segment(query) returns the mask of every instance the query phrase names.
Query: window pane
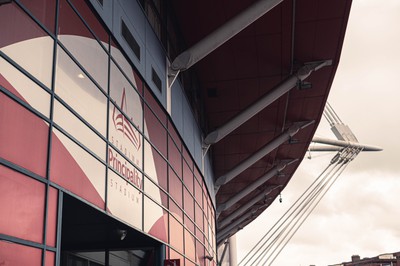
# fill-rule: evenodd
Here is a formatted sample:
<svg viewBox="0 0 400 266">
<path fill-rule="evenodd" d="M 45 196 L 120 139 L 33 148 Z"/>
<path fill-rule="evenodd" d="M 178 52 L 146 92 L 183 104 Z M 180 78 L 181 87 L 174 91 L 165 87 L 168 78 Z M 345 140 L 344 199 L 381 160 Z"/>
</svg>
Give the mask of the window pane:
<svg viewBox="0 0 400 266">
<path fill-rule="evenodd" d="M 168 213 L 165 211 L 158 205 L 149 198 L 145 197 L 144 208 L 144 230 L 151 235 L 156 237 L 168 244 Z"/>
<path fill-rule="evenodd" d="M 204 236 L 200 230 L 196 227 L 196 234 L 195 234 L 197 238 L 200 242 L 204 244 Z"/>
<path fill-rule="evenodd" d="M 55 247 L 56 243 L 56 232 L 57 218 L 58 194 L 58 190 L 51 187 L 49 187 L 48 196 L 48 204 L 47 223 L 46 240 L 46 244 L 50 246 Z"/>
<path fill-rule="evenodd" d="M 180 221 L 183 221 L 183 213 L 181 208 L 170 198 L 169 199 L 169 210 L 171 214 L 172 215 L 177 219 Z"/>
<path fill-rule="evenodd" d="M 213 250 L 213 239 L 212 234 L 211 227 L 212 226 L 208 225 L 208 240 L 210 244 L 210 246 Z"/>
<path fill-rule="evenodd" d="M 146 104 L 145 109 L 145 133 L 147 137 L 148 137 L 150 141 L 164 156 L 167 156 L 167 131 L 156 117 L 148 107 Z"/>
<path fill-rule="evenodd" d="M 205 250 L 203 245 L 202 244 L 202 243 L 197 240 L 196 241 L 196 250 L 197 256 L 200 260 L 200 265 L 206 265 L 205 262 L 206 258 L 205 260 Z"/>
<path fill-rule="evenodd" d="M 212 230 L 215 234 L 216 230 L 215 225 L 215 218 L 214 209 L 211 209 L 211 217 L 213 217 L 209 220 L 211 220 L 211 224 Z"/>
<path fill-rule="evenodd" d="M 145 90 L 145 99 L 147 103 L 158 118 L 165 127 L 167 124 L 167 117 L 165 113 L 158 102 L 155 99 L 151 93 L 149 88 L 146 85 Z"/>
<path fill-rule="evenodd" d="M 194 200 L 190 193 L 189 193 L 187 189 L 184 189 L 184 208 L 187 215 L 193 220 L 194 220 Z"/>
<path fill-rule="evenodd" d="M 2 125 L 0 128 L 0 157 L 12 162 L 29 170 L 46 178 L 47 151 L 48 135 L 49 128 L 47 123 L 2 93 L 0 93 L 0 125 Z"/>
<path fill-rule="evenodd" d="M 111 214 L 132 225 L 137 228 L 142 229 L 142 219 L 143 215 L 142 204 L 142 199 L 143 193 L 142 193 L 132 185 L 116 174 L 112 170 L 108 170 L 107 201 L 107 208 Z"/>
<path fill-rule="evenodd" d="M 112 104 L 110 104 L 109 115 L 109 139 L 112 145 L 113 145 L 131 161 L 134 165 L 140 169 L 142 169 L 143 165 L 143 156 L 142 152 L 143 146 L 143 138 L 139 131 L 135 128 L 129 119 L 124 115 Z"/>
<path fill-rule="evenodd" d="M 118 45 L 113 41 L 111 43 L 111 53 L 112 57 L 116 62 L 128 78 L 133 84 L 140 94 L 143 95 L 143 83 L 137 72 L 131 65 L 127 59 L 126 59 Z"/>
<path fill-rule="evenodd" d="M 183 177 L 184 183 L 186 187 L 193 196 L 194 194 L 193 184 L 194 178 L 193 174 L 191 171 L 185 160 L 183 162 Z"/>
<path fill-rule="evenodd" d="M 160 186 L 166 191 L 168 191 L 168 182 L 167 167 L 167 163 L 163 157 L 146 141 L 145 142 L 145 159 L 144 166 L 145 172 L 154 182 Z"/>
<path fill-rule="evenodd" d="M 202 193 L 202 188 L 199 183 L 198 183 L 196 179 L 194 182 L 195 188 L 195 195 L 196 201 L 201 207 L 202 205 L 203 196 Z"/>
<path fill-rule="evenodd" d="M 0 56 L 0 85 L 34 108 L 41 113 L 47 117 L 49 117 L 50 107 L 50 94 L 39 86 L 17 69 L 2 58 Z"/>
<path fill-rule="evenodd" d="M 185 266 L 195 266 L 195 264 L 187 259 L 185 259 Z"/>
<path fill-rule="evenodd" d="M 203 226 L 203 212 L 200 206 L 196 204 L 195 205 L 195 221 L 198 227 L 203 231 L 204 231 Z"/>
<path fill-rule="evenodd" d="M 34 15 L 36 19 L 40 20 L 40 21 L 50 32 L 54 33 L 55 23 L 55 21 L 56 1 L 52 0 L 34 0 L 36 1 L 28 0 L 20 0 L 21 3 Z"/>
<path fill-rule="evenodd" d="M 178 149 L 175 145 L 171 138 L 169 136 L 168 141 L 168 160 L 180 178 L 182 174 L 182 158 L 180 153 Z"/>
<path fill-rule="evenodd" d="M 83 198 L 96 205 L 100 208 L 104 209 L 105 188 L 105 165 L 100 162 L 59 131 L 54 128 L 53 141 L 51 147 L 51 161 L 50 170 L 51 180 L 61 186 L 69 190 L 75 194 Z"/>
<path fill-rule="evenodd" d="M 79 141 L 81 143 L 88 148 L 98 156 L 105 162 L 106 143 L 88 127 L 78 118 L 73 114 L 64 106 L 60 102 L 56 100 L 54 106 L 54 121 L 66 131 Z"/>
<path fill-rule="evenodd" d="M 169 132 L 171 137 L 176 144 L 179 151 L 181 151 L 182 147 L 180 139 L 177 132 L 176 131 L 174 126 L 171 121 L 168 120 L 168 130 Z M 170 139 L 169 139 L 170 143 L 172 140 Z"/>
<path fill-rule="evenodd" d="M 178 250 L 179 252 L 183 252 L 183 238 L 184 234 L 183 227 L 176 219 L 171 216 L 170 217 L 170 242 L 171 246 Z"/>
<path fill-rule="evenodd" d="M 60 3 L 59 28 L 59 33 L 58 37 L 61 42 L 95 80 L 101 87 L 103 91 L 107 91 L 108 71 L 108 56 L 104 49 L 90 32 L 65 0 L 61 0 Z"/>
<path fill-rule="evenodd" d="M 50 251 L 46 251 L 46 253 L 45 266 L 55 266 L 55 253 Z"/>
<path fill-rule="evenodd" d="M 182 201 L 183 192 L 182 183 L 178 176 L 177 176 L 171 168 L 169 168 L 169 191 L 170 197 L 171 195 L 180 207 L 182 207 L 183 206 Z"/>
<path fill-rule="evenodd" d="M 0 256 L 2 263 L 3 261 L 10 265 L 20 265 L 41 266 L 41 255 L 42 253 L 40 249 L 30 247 L 12 243 L 0 240 Z"/>
<path fill-rule="evenodd" d="M 188 216 L 185 215 L 185 219 L 184 223 L 191 233 L 194 234 L 195 232 L 195 227 L 193 222 L 191 222 L 193 221 L 189 219 Z"/>
<path fill-rule="evenodd" d="M 51 75 L 53 59 L 53 48 L 54 40 L 50 37 L 14 3 L 2 5 L 0 9 L 0 50 L 6 54 L 18 64 L 49 88 L 51 87 Z M 17 29 L 24 29 L 22 30 L 15 30 Z"/>
<path fill-rule="evenodd" d="M 63 50 L 58 46 L 57 55 L 56 82 L 56 94 L 60 97 L 80 115 L 96 129 L 105 136 L 106 128 L 107 100 L 105 96 L 95 85 L 81 70 Z"/>
<path fill-rule="evenodd" d="M 0 212 L 2 217 L 0 220 L 0 233 L 32 241 L 41 243 L 43 235 L 44 209 L 45 185 L 31 178 L 18 173 L 10 169 L 0 165 Z"/>
<path fill-rule="evenodd" d="M 127 181 L 129 182 L 137 188 L 141 190 L 143 189 L 143 176 L 141 172 L 130 163 L 118 152 L 114 149 L 110 147 L 109 148 L 108 153 L 109 167 L 113 169 L 121 176 Z"/>
<path fill-rule="evenodd" d="M 192 170 L 193 172 L 193 162 L 191 157 L 187 149 L 185 148 L 183 148 L 183 154 L 182 152 L 185 161 L 186 161 L 187 164 L 191 171 Z"/>
<path fill-rule="evenodd" d="M 182 255 L 174 250 L 175 249 L 169 248 L 169 251 L 167 251 L 167 255 L 169 252 L 169 259 L 174 260 L 178 260 L 181 266 L 183 265 L 183 263 L 184 259 Z"/>
<path fill-rule="evenodd" d="M 87 2 L 79 0 L 70 0 L 70 1 L 78 11 L 81 16 L 82 16 L 84 20 L 95 34 L 101 41 L 106 48 L 108 48 L 108 37 L 109 37 L 107 32 L 103 26 L 100 21 L 96 16 L 91 10 L 87 3 Z"/>
<path fill-rule="evenodd" d="M 126 116 L 129 121 L 133 124 L 141 131 L 143 131 L 142 118 L 143 120 L 143 112 L 142 101 L 135 87 L 128 81 L 115 64 L 111 62 L 110 92 L 110 96 L 114 102 L 122 111 Z"/>
<path fill-rule="evenodd" d="M 161 189 L 149 179 L 147 178 L 145 178 L 145 182 L 144 187 L 145 193 L 150 197 L 156 202 L 160 205 L 163 205 L 161 201 Z"/>
<path fill-rule="evenodd" d="M 195 260 L 195 240 L 194 236 L 191 235 L 190 232 L 185 229 L 185 255 L 190 258 L 190 259 Z"/>
</svg>

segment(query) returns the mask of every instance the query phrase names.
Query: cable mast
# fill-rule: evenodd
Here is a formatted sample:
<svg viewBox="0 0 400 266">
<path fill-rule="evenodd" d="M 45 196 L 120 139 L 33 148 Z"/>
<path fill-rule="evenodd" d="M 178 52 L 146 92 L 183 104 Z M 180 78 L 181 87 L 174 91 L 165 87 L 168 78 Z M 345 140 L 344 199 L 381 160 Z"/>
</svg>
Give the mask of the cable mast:
<svg viewBox="0 0 400 266">
<path fill-rule="evenodd" d="M 316 152 L 337 151 L 326 168 L 275 224 L 258 242 L 250 251 L 239 263 L 240 266 L 251 265 L 271 265 L 286 245 L 315 208 L 324 196 L 351 162 L 356 158 L 361 151 L 379 151 L 383 149 L 370 145 L 360 144 L 355 136 L 348 126 L 344 124 L 328 102 L 323 114 L 330 125 L 332 131 L 337 139 L 335 140 L 317 137 L 313 138 L 312 143 L 323 144 L 318 146 L 310 145 L 309 151 Z"/>
</svg>

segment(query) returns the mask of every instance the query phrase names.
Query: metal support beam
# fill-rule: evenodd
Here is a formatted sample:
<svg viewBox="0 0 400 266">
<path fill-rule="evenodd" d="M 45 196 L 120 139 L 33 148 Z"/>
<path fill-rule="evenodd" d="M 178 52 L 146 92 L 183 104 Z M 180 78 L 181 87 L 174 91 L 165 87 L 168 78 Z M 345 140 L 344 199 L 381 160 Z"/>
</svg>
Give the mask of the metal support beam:
<svg viewBox="0 0 400 266">
<path fill-rule="evenodd" d="M 225 202 L 217 206 L 217 219 L 221 213 L 225 210 L 229 208 L 239 201 L 252 192 L 271 178 L 278 174 L 279 173 L 288 165 L 297 161 L 299 159 L 294 159 L 290 160 L 285 160 L 280 163 L 271 169 L 252 183 L 231 198 Z"/>
<path fill-rule="evenodd" d="M 270 142 L 265 145 L 257 151 L 228 172 L 217 179 L 215 183 L 215 189 L 217 190 L 223 185 L 227 183 L 233 179 L 245 170 L 258 161 L 292 137 L 297 133 L 298 133 L 300 129 L 304 128 L 315 122 L 313 121 L 309 121 L 305 122 L 299 122 L 295 123 L 288 129 Z"/>
<path fill-rule="evenodd" d="M 382 148 L 375 146 L 362 144 L 360 143 L 348 141 L 336 140 L 326 138 L 318 137 L 314 137 L 312 140 L 312 142 L 317 143 L 331 145 L 342 147 L 346 147 L 350 146 L 356 148 L 362 149 L 364 151 L 382 151 Z"/>
<path fill-rule="evenodd" d="M 190 68 L 193 65 L 202 59 L 251 24 L 284 0 L 260 0 L 249 7 L 234 17 L 218 28 L 187 50 L 176 57 L 172 63 L 167 69 L 167 74 L 168 80 L 167 86 L 170 88 L 176 79 L 180 72 Z"/>
<path fill-rule="evenodd" d="M 284 0 L 261 0 L 253 4 L 218 28 L 193 46 L 178 56 L 172 63 L 171 68 L 174 71 L 181 71 L 186 70 L 223 44 L 269 11 Z"/>
<path fill-rule="evenodd" d="M 4 4 L 7 4 L 12 2 L 12 0 L 0 0 L 0 6 Z"/>
<path fill-rule="evenodd" d="M 240 224 L 241 224 L 246 220 L 254 215 L 254 213 L 248 213 L 243 216 L 242 216 L 237 220 L 233 223 L 219 232 L 217 234 L 217 244 L 224 240 L 230 236 L 233 235 L 241 229 Z"/>
<path fill-rule="evenodd" d="M 232 223 L 230 224 L 226 227 L 219 231 L 217 231 L 217 244 L 231 235 L 235 234 L 237 231 L 241 229 L 240 225 L 245 221 L 255 215 L 255 211 L 250 212 L 246 213 Z"/>
<path fill-rule="evenodd" d="M 317 70 L 325 66 L 331 65 L 332 61 L 330 59 L 325 61 L 321 61 L 308 63 L 298 70 L 297 73 L 291 76 L 282 83 L 266 94 L 250 106 L 241 112 L 225 124 L 215 130 L 207 135 L 204 141 L 204 145 L 210 145 L 215 143 L 219 141 L 248 120 L 268 106 L 297 85 L 299 81 L 302 81 L 308 77 L 312 72 Z"/>
<path fill-rule="evenodd" d="M 230 223 L 235 219 L 242 215 L 243 213 L 251 211 L 250 208 L 254 208 L 255 204 L 262 200 L 265 201 L 267 200 L 267 196 L 271 191 L 272 190 L 268 190 L 261 193 L 239 208 L 223 219 L 222 221 L 218 222 L 217 228 L 220 229 L 226 226 Z"/>
</svg>

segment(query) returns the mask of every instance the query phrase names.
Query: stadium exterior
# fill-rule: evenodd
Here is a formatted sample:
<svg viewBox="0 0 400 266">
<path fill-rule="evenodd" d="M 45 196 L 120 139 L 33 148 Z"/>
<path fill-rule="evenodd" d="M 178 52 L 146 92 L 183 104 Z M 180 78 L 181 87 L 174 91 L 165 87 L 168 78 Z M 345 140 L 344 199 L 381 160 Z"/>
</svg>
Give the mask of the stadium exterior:
<svg viewBox="0 0 400 266">
<path fill-rule="evenodd" d="M 217 265 L 217 247 L 264 211 L 289 181 L 302 159 L 320 118 L 339 59 L 351 1 L 337 1 L 341 14 L 329 29 L 336 29 L 335 44 L 324 48 L 328 52 L 322 56 L 300 58 L 302 62 L 313 61 L 305 69 L 292 64 L 292 70 L 262 83 L 269 89 L 244 92 L 250 98 L 227 112 L 228 103 L 221 103 L 219 112 L 212 101 L 221 91 L 218 74 L 212 87 L 205 71 L 209 66 L 207 61 L 194 70 L 174 69 L 172 79 L 170 63 L 187 47 L 196 42 L 196 28 L 188 31 L 182 20 L 190 20 L 180 12 L 192 1 L 168 1 L 144 0 L 139 1 L 109 0 L 2 0 L 0 4 L 0 160 L 0 265 Z M 294 70 L 298 70 L 294 84 L 280 95 L 287 95 L 263 118 L 286 116 L 283 124 L 274 120 L 267 123 L 265 136 L 256 138 L 248 132 L 236 132 L 235 137 L 250 136 L 233 147 L 241 151 L 229 153 L 226 144 L 215 144 L 206 137 L 209 130 L 217 128 L 276 84 L 285 80 Z M 320 89 L 318 93 L 302 97 L 300 88 L 310 85 L 304 81 L 311 72 L 322 72 L 312 80 Z M 237 170 L 235 166 L 259 149 L 264 152 L 246 163 L 247 168 Z M 294 1 L 284 1 L 277 13 L 295 9 Z M 293 62 L 293 56 L 284 55 L 278 61 L 280 70 L 284 60 Z M 261 135 L 265 131 L 248 124 L 247 128 Z M 246 190 L 248 184 L 258 184 L 254 189 Z M 294 87 L 298 89 L 289 96 L 286 92 Z M 304 9 L 316 1 L 305 1 Z M 282 28 L 287 27 L 282 14 Z M 291 36 L 284 33 L 281 41 Z M 295 32 L 288 23 L 288 32 Z M 245 146 L 253 140 L 257 144 Z M 205 101 L 203 93 L 211 99 Z M 219 19 L 214 15 L 210 21 Z M 273 141 L 273 146 L 264 145 Z"/>
</svg>

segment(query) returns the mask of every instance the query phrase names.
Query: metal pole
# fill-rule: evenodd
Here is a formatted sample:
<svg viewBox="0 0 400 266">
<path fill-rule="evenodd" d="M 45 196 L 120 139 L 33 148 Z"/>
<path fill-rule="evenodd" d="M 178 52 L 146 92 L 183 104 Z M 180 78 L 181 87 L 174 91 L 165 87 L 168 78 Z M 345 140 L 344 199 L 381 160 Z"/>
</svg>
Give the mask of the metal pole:
<svg viewBox="0 0 400 266">
<path fill-rule="evenodd" d="M 229 247 L 229 265 L 232 266 L 237 266 L 237 251 L 236 240 L 236 236 L 234 235 L 228 239 Z"/>
</svg>

